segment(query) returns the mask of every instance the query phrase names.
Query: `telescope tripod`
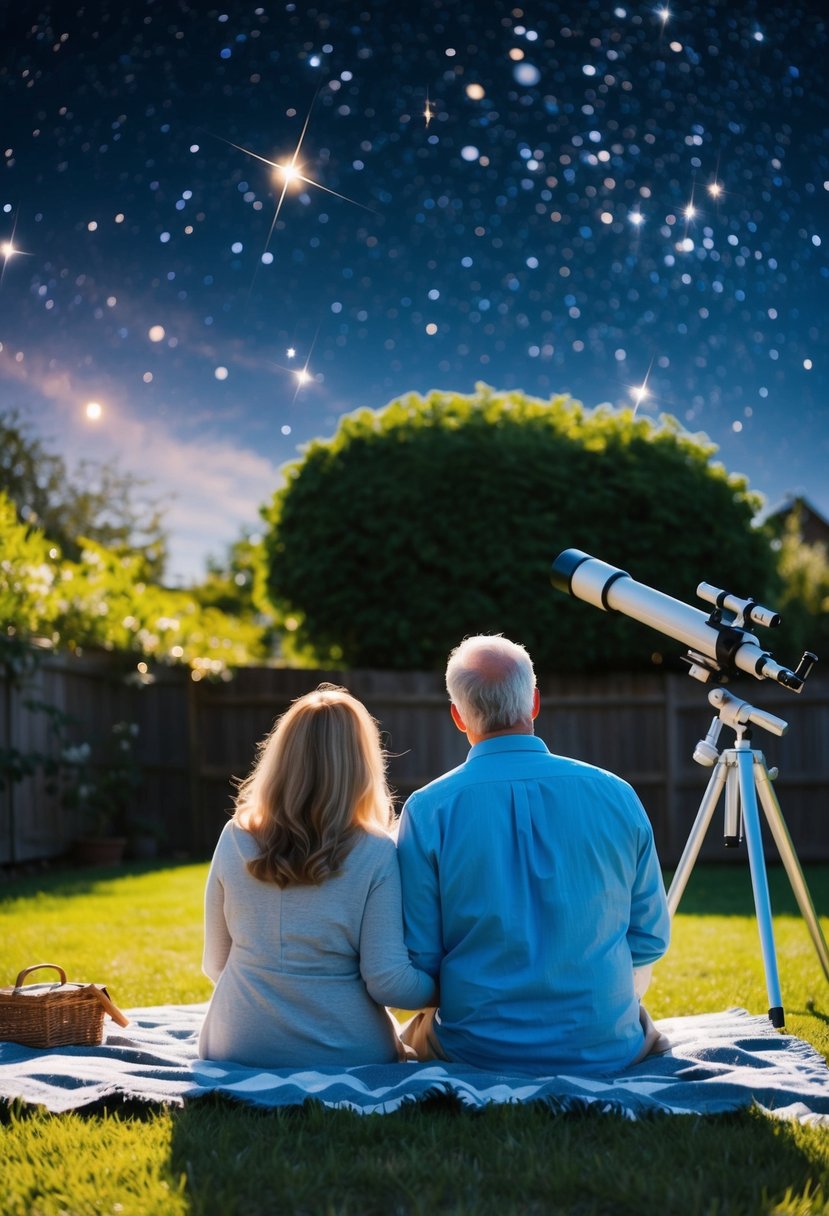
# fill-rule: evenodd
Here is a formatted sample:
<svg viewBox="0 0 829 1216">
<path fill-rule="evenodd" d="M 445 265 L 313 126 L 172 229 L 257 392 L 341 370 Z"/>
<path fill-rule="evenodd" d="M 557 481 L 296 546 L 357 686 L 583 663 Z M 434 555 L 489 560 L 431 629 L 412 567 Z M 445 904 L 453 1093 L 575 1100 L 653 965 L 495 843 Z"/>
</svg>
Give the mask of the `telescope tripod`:
<svg viewBox="0 0 829 1216">
<path fill-rule="evenodd" d="M 751 750 L 750 724 L 783 735 L 788 723 L 731 695 L 720 687 L 710 692 L 708 700 L 718 711 L 705 740 L 699 742 L 693 756 L 700 764 L 714 768 L 668 892 L 668 907 L 673 918 L 720 797 L 725 792 L 725 845 L 734 846 L 745 835 L 769 1004 L 769 1019 L 775 1028 L 784 1029 L 784 1016 L 773 933 L 772 917 L 758 806 L 758 798 L 826 978 L 829 983 L 829 951 L 771 780 L 777 770 L 768 771 L 762 751 Z M 717 741 L 723 723 L 736 732 L 735 746 L 717 752 Z"/>
</svg>

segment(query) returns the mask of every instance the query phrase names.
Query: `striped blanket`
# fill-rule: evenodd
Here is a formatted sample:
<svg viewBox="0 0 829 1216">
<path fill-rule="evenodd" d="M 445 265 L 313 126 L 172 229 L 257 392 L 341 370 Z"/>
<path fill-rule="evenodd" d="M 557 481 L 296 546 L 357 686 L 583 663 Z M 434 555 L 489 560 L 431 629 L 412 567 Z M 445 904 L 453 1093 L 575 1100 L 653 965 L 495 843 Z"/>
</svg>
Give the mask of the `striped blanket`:
<svg viewBox="0 0 829 1216">
<path fill-rule="evenodd" d="M 102 1045 L 40 1050 L 0 1042 L 0 1101 L 20 1100 L 58 1113 L 123 1100 L 179 1105 L 212 1093 L 259 1107 L 297 1106 L 309 1101 L 365 1113 L 389 1113 L 408 1103 L 443 1095 L 470 1109 L 488 1104 L 542 1102 L 555 1111 L 582 1110 L 589 1106 L 633 1119 L 658 1112 L 670 1114 L 713 1114 L 756 1105 L 773 1116 L 829 1126 L 829 1071 L 823 1058 L 806 1042 L 773 1030 L 767 1019 L 736 1008 L 719 1013 L 666 1019 L 656 1023 L 671 1039 L 673 1049 L 614 1075 L 592 1077 L 569 1075 L 535 1076 L 488 1071 L 459 1064 L 407 1063 L 346 1069 L 260 1070 L 229 1063 L 198 1060 L 195 1041 L 206 1005 L 146 1007 L 129 1011 L 130 1025 L 123 1029 L 110 1022 Z"/>
</svg>

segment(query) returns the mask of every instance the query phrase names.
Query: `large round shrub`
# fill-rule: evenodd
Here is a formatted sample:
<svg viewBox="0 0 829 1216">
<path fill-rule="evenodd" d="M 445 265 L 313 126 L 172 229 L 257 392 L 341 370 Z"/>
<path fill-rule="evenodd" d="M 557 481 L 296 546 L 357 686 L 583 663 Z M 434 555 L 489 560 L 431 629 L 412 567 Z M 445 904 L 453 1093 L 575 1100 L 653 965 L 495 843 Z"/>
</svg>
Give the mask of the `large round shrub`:
<svg viewBox="0 0 829 1216">
<path fill-rule="evenodd" d="M 321 664 L 400 669 L 440 668 L 452 646 L 470 632 L 502 632 L 527 645 L 541 671 L 641 666 L 650 663 L 655 650 L 669 655 L 682 649 L 649 630 L 570 599 L 550 586 L 550 563 L 563 548 L 576 547 L 628 570 L 634 578 L 696 605 L 695 588 L 702 579 L 760 599 L 773 579 L 773 560 L 766 538 L 751 525 L 760 502 L 740 476 L 730 475 L 711 459 L 715 449 L 704 439 L 683 434 L 677 421 L 666 417 L 657 423 L 603 406 L 591 412 L 563 395 L 544 401 L 481 386 L 471 395 L 435 391 L 424 397 L 408 394 L 376 412 L 366 409 L 344 418 L 332 439 L 310 443 L 301 459 L 285 470 L 285 482 L 265 509 L 264 563 L 267 593 L 288 635 L 293 655 Z"/>
</svg>

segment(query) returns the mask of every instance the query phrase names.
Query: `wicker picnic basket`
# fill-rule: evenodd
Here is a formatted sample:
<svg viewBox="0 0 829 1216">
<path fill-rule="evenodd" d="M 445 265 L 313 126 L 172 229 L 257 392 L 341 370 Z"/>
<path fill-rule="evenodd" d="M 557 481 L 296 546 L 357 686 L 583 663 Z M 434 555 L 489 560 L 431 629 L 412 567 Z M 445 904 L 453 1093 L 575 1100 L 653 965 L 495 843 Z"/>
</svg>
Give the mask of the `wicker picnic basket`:
<svg viewBox="0 0 829 1216">
<path fill-rule="evenodd" d="M 21 971 L 13 988 L 0 988 L 0 1040 L 40 1048 L 74 1045 L 97 1045 L 102 1043 L 104 1020 L 106 1013 L 121 1026 L 129 1025 L 128 1019 L 111 1001 L 105 988 L 95 984 L 67 983 L 65 971 L 56 964 L 43 963 L 30 966 Z M 30 973 L 43 968 L 58 971 L 60 983 L 36 983 L 23 986 L 23 982 Z"/>
</svg>

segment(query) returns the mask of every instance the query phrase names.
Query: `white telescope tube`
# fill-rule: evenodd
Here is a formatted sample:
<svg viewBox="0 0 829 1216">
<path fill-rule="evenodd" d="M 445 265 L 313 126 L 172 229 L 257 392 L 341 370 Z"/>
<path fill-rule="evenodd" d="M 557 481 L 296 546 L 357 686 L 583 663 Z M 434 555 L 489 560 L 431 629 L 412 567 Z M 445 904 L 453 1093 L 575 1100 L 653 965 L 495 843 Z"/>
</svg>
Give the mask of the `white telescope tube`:
<svg viewBox="0 0 829 1216">
<path fill-rule="evenodd" d="M 714 624 L 704 612 L 636 581 L 626 572 L 575 549 L 567 549 L 553 561 L 553 586 L 606 611 L 620 612 L 686 645 L 717 669 L 738 669 L 759 679 L 770 678 L 794 690 L 800 690 L 803 681 L 794 672 L 777 664 L 769 653 L 763 650 L 755 636 L 746 630 L 721 623 Z"/>
</svg>

